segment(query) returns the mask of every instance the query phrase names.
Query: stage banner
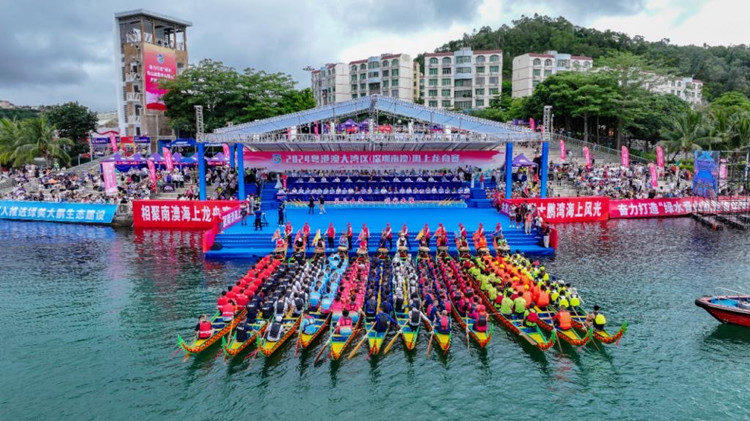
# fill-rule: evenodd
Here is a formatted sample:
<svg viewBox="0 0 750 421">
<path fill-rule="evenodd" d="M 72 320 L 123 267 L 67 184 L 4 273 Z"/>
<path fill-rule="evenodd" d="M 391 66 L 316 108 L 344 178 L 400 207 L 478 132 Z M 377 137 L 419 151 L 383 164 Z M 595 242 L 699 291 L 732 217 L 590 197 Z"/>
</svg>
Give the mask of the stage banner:
<svg viewBox="0 0 750 421">
<path fill-rule="evenodd" d="M 585 160 L 586 165 L 587 167 L 591 167 L 591 157 L 590 152 L 588 147 L 583 147 L 583 153 Z"/>
<path fill-rule="evenodd" d="M 37 202 L 26 201 L 0 201 L 0 219 L 58 222 L 94 224 L 110 224 L 114 217 L 118 205 L 72 203 Z"/>
<path fill-rule="evenodd" d="M 657 166 L 662 169 L 666 168 L 665 167 L 664 151 L 662 147 L 661 146 L 657 146 L 656 148 Z"/>
<path fill-rule="evenodd" d="M 526 203 L 535 205 L 544 220 L 551 223 L 576 222 L 583 222 L 606 221 L 609 216 L 608 212 L 609 208 L 609 199 L 605 197 L 573 197 L 569 198 L 549 198 L 545 199 L 537 198 L 501 200 L 501 213 L 511 216 L 512 212 L 511 205 L 516 206 Z"/>
<path fill-rule="evenodd" d="M 147 43 L 143 45 L 143 55 L 144 63 L 143 67 L 146 96 L 146 108 L 156 110 L 167 110 L 162 98 L 167 91 L 159 88 L 159 83 L 161 79 L 173 80 L 176 75 L 176 60 L 175 51 L 170 49 Z"/>
<path fill-rule="evenodd" d="M 715 151 L 694 151 L 694 170 L 695 172 L 693 180 L 693 194 L 700 197 L 712 199 L 717 197 L 717 189 L 718 167 L 719 153 Z"/>
<path fill-rule="evenodd" d="M 138 200 L 133 202 L 133 226 L 137 228 L 184 229 L 210 229 L 213 225 L 214 217 L 220 217 L 223 212 L 229 211 L 239 206 L 239 201 L 222 201 L 218 200 L 200 201 L 168 200 Z"/>
<path fill-rule="evenodd" d="M 625 167 L 629 167 L 630 162 L 629 161 L 629 151 L 627 147 L 628 146 L 622 145 L 621 150 L 621 165 Z"/>
<path fill-rule="evenodd" d="M 560 150 L 560 159 L 563 164 L 566 160 L 566 148 L 565 141 L 562 139 L 559 140 Z"/>
<path fill-rule="evenodd" d="M 394 168 L 401 169 L 424 168 L 455 168 L 469 165 L 488 168 L 504 166 L 504 151 L 466 151 L 432 152 L 344 151 L 331 152 L 327 151 L 262 152 L 244 151 L 244 163 L 247 168 L 265 168 L 271 170 L 283 170 L 308 168 L 327 169 L 356 168 Z"/>
<path fill-rule="evenodd" d="M 174 168 L 173 159 L 170 149 L 166 147 L 163 147 L 162 149 L 164 161 L 167 170 L 171 172 Z"/>
<path fill-rule="evenodd" d="M 658 171 L 656 165 L 652 163 L 649 163 L 650 177 L 651 184 L 652 188 L 657 189 L 658 189 Z"/>
<path fill-rule="evenodd" d="M 118 150 L 116 136 L 115 138 L 114 134 L 110 133 L 109 136 L 109 138 L 111 145 L 113 153 L 116 153 Z"/>
<path fill-rule="evenodd" d="M 676 216 L 684 216 L 693 212 L 693 204 L 691 199 L 687 198 L 662 198 L 658 199 L 644 199 L 622 200 L 610 200 L 609 205 L 609 219 L 636 218 L 650 218 Z"/>
<path fill-rule="evenodd" d="M 117 195 L 118 189 L 115 171 L 115 162 L 102 162 L 102 171 L 104 183 L 105 191 L 106 195 L 112 196 Z"/>
<path fill-rule="evenodd" d="M 153 160 L 148 160 L 147 163 L 151 180 L 153 184 L 153 188 L 151 189 L 156 190 L 157 188 L 157 181 L 155 167 Z"/>
</svg>

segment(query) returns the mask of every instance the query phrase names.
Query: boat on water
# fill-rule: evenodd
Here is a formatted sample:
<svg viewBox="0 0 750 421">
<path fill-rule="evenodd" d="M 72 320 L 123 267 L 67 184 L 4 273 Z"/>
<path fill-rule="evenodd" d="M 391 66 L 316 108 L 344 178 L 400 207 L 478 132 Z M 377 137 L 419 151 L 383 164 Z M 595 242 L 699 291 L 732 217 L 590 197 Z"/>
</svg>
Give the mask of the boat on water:
<svg viewBox="0 0 750 421">
<path fill-rule="evenodd" d="M 430 278 L 432 287 L 426 289 L 433 296 L 434 305 L 437 305 L 438 294 L 440 286 L 444 289 L 444 286 L 441 286 L 436 272 L 434 264 L 431 260 L 425 258 L 419 259 L 419 265 L 420 277 L 426 280 Z M 425 325 L 432 330 L 431 340 L 433 339 L 437 342 L 439 347 L 445 355 L 450 348 L 452 340 L 452 333 L 449 323 L 446 329 L 439 327 L 439 322 L 430 325 L 429 322 L 425 321 Z M 448 323 L 450 319 L 450 314 L 447 319 Z M 430 317 L 428 311 L 428 317 Z"/>
<path fill-rule="evenodd" d="M 329 339 L 326 345 L 330 357 L 334 360 L 338 360 L 353 340 L 362 322 L 359 312 L 364 302 L 365 286 L 370 269 L 370 260 L 366 256 L 358 258 L 349 268 L 341 280 L 339 287 L 340 290 L 339 297 L 332 305 L 332 310 Z M 351 329 L 336 329 L 336 324 L 343 314 L 343 310 L 347 310 L 352 320 L 352 324 Z"/>
<path fill-rule="evenodd" d="M 323 277 L 319 289 L 314 283 L 311 287 L 310 292 L 310 301 L 309 310 L 307 316 L 303 316 L 301 323 L 299 334 L 299 344 L 304 350 L 319 337 L 330 323 L 331 313 L 331 305 L 338 291 L 340 279 L 347 269 L 349 263 L 348 258 L 342 258 L 337 254 L 328 257 L 328 270 Z"/>
<path fill-rule="evenodd" d="M 419 325 L 413 329 L 409 324 L 410 299 L 414 296 L 419 301 L 419 288 L 416 287 L 416 271 L 414 267 L 413 262 L 409 257 L 402 258 L 397 255 L 392 261 L 393 268 L 392 273 L 392 282 L 394 292 L 401 288 L 404 304 L 400 309 L 398 303 L 394 303 L 394 309 L 393 314 L 399 326 L 404 346 L 409 350 L 413 350 L 416 346 L 419 334 Z M 414 281 L 414 287 L 410 287 L 410 281 Z"/>
<path fill-rule="evenodd" d="M 695 304 L 699 307 L 704 309 L 712 316 L 722 323 L 750 327 L 750 295 L 723 295 L 719 296 L 705 296 L 695 300 Z"/>
<path fill-rule="evenodd" d="M 593 329 L 593 338 L 601 343 L 606 344 L 619 343 L 620 340 L 626 332 L 628 327 L 627 321 L 624 321 L 619 330 L 614 334 L 609 333 L 606 329 Z M 573 327 L 581 331 L 588 331 L 585 325 L 587 312 L 580 307 L 571 307 L 569 310 L 571 314 Z"/>
<path fill-rule="evenodd" d="M 233 329 L 234 329 L 239 322 L 240 318 L 244 316 L 245 310 L 243 310 L 228 323 L 224 321 L 220 312 L 215 313 L 211 318 L 210 321 L 213 328 L 213 333 L 210 337 L 202 339 L 198 338 L 193 339 L 190 343 L 187 342 L 178 334 L 178 346 L 184 350 L 189 354 L 199 354 L 218 342 Z"/>
<path fill-rule="evenodd" d="M 283 329 L 283 336 L 279 339 L 275 341 L 268 339 L 268 333 L 261 340 L 258 348 L 261 353 L 267 357 L 271 356 L 287 342 L 297 331 L 300 321 L 300 317 L 284 317 L 281 322 L 281 326 Z M 266 330 L 267 333 L 270 328 L 269 326 Z"/>
<path fill-rule="evenodd" d="M 236 327 L 234 332 L 228 340 L 227 337 L 222 337 L 222 347 L 223 351 L 227 357 L 234 357 L 250 346 L 255 343 L 258 336 L 262 336 L 267 326 L 267 322 L 264 320 L 257 320 L 253 323 L 246 323 L 246 338 L 243 342 L 238 340 L 238 335 Z"/>
<path fill-rule="evenodd" d="M 451 304 L 452 313 L 461 330 L 467 332 L 470 337 L 483 349 L 490 341 L 492 337 L 493 328 L 487 316 L 486 329 L 480 330 L 475 327 L 475 320 L 466 314 L 462 315 L 458 308 L 457 304 L 453 298 L 454 291 L 466 291 L 470 285 L 465 279 L 454 260 L 448 256 L 443 260 L 439 262 L 440 268 L 439 273 L 449 275 L 441 278 L 443 283 L 447 288 L 448 293 Z"/>
<path fill-rule="evenodd" d="M 364 320 L 368 346 L 370 355 L 378 354 L 382 348 L 390 327 L 388 322 L 385 331 L 379 332 L 376 330 L 377 318 L 381 311 L 389 312 L 392 307 L 392 303 L 390 303 L 390 295 L 389 282 L 386 281 L 390 279 L 390 259 L 378 259 L 374 275 L 368 278 L 367 290 L 374 291 L 377 295 L 375 308 L 375 312 L 371 315 L 367 314 L 367 309 L 365 309 L 366 316 Z M 387 302 L 390 304 L 389 310 L 383 309 Z"/>
</svg>

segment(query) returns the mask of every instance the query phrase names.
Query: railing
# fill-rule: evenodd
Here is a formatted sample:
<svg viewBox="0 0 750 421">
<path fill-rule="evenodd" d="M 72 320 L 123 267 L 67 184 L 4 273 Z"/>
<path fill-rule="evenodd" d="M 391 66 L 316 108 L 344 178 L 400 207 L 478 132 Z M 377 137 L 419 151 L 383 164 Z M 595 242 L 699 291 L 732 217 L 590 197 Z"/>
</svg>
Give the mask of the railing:
<svg viewBox="0 0 750 421">
<path fill-rule="evenodd" d="M 575 153 L 574 157 L 582 158 L 583 154 L 582 149 L 584 146 L 588 147 L 592 158 L 594 158 L 600 162 L 606 161 L 619 163 L 621 160 L 621 151 L 597 144 L 566 136 L 553 134 L 551 137 L 552 147 L 555 147 L 557 143 L 561 139 L 565 140 L 566 145 L 566 149 L 568 152 L 572 151 Z M 631 153 L 629 158 L 632 163 L 637 163 L 646 164 L 651 161 L 639 157 Z"/>
<path fill-rule="evenodd" d="M 141 98 L 141 97 L 140 93 L 127 93 L 126 96 L 126 100 L 129 102 L 140 102 Z"/>
<path fill-rule="evenodd" d="M 430 134 L 409 134 L 405 133 L 389 134 L 379 134 L 359 133 L 357 134 L 343 135 L 339 134 L 335 135 L 322 135 L 300 134 L 292 135 L 291 138 L 285 134 L 278 134 L 263 136 L 254 135 L 245 140 L 245 142 L 258 144 L 263 143 L 271 144 L 276 143 L 342 143 L 365 144 L 373 142 L 380 143 L 402 143 L 415 144 L 440 142 L 495 143 L 508 140 L 506 136 L 499 136 L 479 134 L 446 134 L 440 133 Z"/>
<path fill-rule="evenodd" d="M 128 115 L 128 117 L 127 122 L 130 124 L 140 124 L 141 122 L 141 116 L 139 115 Z"/>
</svg>

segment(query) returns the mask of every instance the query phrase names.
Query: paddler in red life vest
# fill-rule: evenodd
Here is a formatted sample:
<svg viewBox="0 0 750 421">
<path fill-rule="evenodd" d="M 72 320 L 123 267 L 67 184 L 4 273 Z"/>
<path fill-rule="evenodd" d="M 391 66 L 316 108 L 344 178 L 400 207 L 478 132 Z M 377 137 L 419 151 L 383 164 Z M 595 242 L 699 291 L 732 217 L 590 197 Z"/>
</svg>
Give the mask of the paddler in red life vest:
<svg viewBox="0 0 750 421">
<path fill-rule="evenodd" d="M 465 240 L 467 236 L 467 232 L 465 226 L 461 223 L 458 224 L 459 230 L 459 237 L 463 240 Z"/>
<path fill-rule="evenodd" d="M 329 249 L 333 249 L 334 247 L 335 229 L 333 223 L 330 223 L 327 230 L 327 245 Z"/>
<path fill-rule="evenodd" d="M 291 223 L 288 220 L 284 228 L 284 233 L 286 237 L 286 243 L 287 247 L 291 243 L 293 231 L 293 227 Z"/>
<path fill-rule="evenodd" d="M 434 327 L 437 332 L 441 334 L 450 334 L 450 319 L 448 315 L 447 311 L 443 310 L 440 314 Z"/>
<path fill-rule="evenodd" d="M 488 314 L 484 305 L 478 303 L 476 311 L 476 316 L 474 319 L 474 329 L 478 332 L 486 332 L 488 328 Z"/>
<path fill-rule="evenodd" d="M 427 246 L 429 246 L 430 238 L 431 240 L 431 235 L 429 227 L 430 226 L 426 223 L 423 228 L 422 233 L 422 238 L 425 239 Z"/>
<path fill-rule="evenodd" d="M 476 231 L 474 232 L 473 237 L 474 242 L 477 243 L 479 238 L 485 238 L 485 234 L 483 226 L 483 223 L 480 222 Z M 486 243 L 486 238 L 485 240 L 485 245 Z"/>
<path fill-rule="evenodd" d="M 222 291 L 221 296 L 218 298 L 217 303 L 217 309 L 220 313 L 222 310 L 224 305 L 228 303 L 228 298 L 226 297 L 227 293 L 227 291 Z"/>
<path fill-rule="evenodd" d="M 352 334 L 352 320 L 349 314 L 349 310 L 344 309 L 340 318 L 338 319 L 337 324 L 335 329 L 335 333 L 346 336 Z"/>
<path fill-rule="evenodd" d="M 436 239 L 436 246 L 440 239 L 446 236 L 446 232 L 445 228 L 442 223 L 439 223 L 434 235 Z"/>
<path fill-rule="evenodd" d="M 213 327 L 211 323 L 208 319 L 207 315 L 204 314 L 199 317 L 199 321 L 195 328 L 195 335 L 196 339 L 208 339 L 213 335 L 214 331 Z"/>
<path fill-rule="evenodd" d="M 223 306 L 222 313 L 223 320 L 226 322 L 230 322 L 234 317 L 235 315 L 236 303 L 234 300 L 230 300 L 227 304 Z"/>
<path fill-rule="evenodd" d="M 365 248 L 367 248 L 367 244 L 369 240 L 370 235 L 369 230 L 366 224 L 364 223 L 363 222 L 362 228 L 359 234 L 358 239 L 361 243 L 363 240 L 365 244 Z"/>
</svg>

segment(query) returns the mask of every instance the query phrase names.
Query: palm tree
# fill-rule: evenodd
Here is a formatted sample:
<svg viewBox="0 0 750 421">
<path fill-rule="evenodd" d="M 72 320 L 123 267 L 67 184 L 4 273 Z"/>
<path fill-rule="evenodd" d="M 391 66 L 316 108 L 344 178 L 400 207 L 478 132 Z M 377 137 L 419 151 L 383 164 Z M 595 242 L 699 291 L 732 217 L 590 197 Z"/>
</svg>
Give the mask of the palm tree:
<svg viewBox="0 0 750 421">
<path fill-rule="evenodd" d="M 727 111 L 723 109 L 718 109 L 708 114 L 708 120 L 706 125 L 709 129 L 708 136 L 701 141 L 702 145 L 706 146 L 709 150 L 713 149 L 713 145 L 717 145 L 722 149 L 726 149 L 730 148 L 731 139 L 733 135 L 733 119 Z"/>
<path fill-rule="evenodd" d="M 65 146 L 73 146 L 73 141 L 66 138 L 57 138 L 54 126 L 50 125 L 46 117 L 43 115 L 37 118 L 25 120 L 21 123 L 2 121 L 0 128 L 0 160 L 4 160 L 18 166 L 33 162 L 34 158 L 43 157 L 48 167 L 55 158 L 67 166 L 71 159 L 65 150 Z"/>
<path fill-rule="evenodd" d="M 692 110 L 687 110 L 671 121 L 671 126 L 661 132 L 664 139 L 663 143 L 669 151 L 674 153 L 671 159 L 674 159 L 680 152 L 684 153 L 685 159 L 689 157 L 689 153 L 700 148 L 699 144 L 704 142 L 710 137 L 702 114 Z"/>
</svg>

